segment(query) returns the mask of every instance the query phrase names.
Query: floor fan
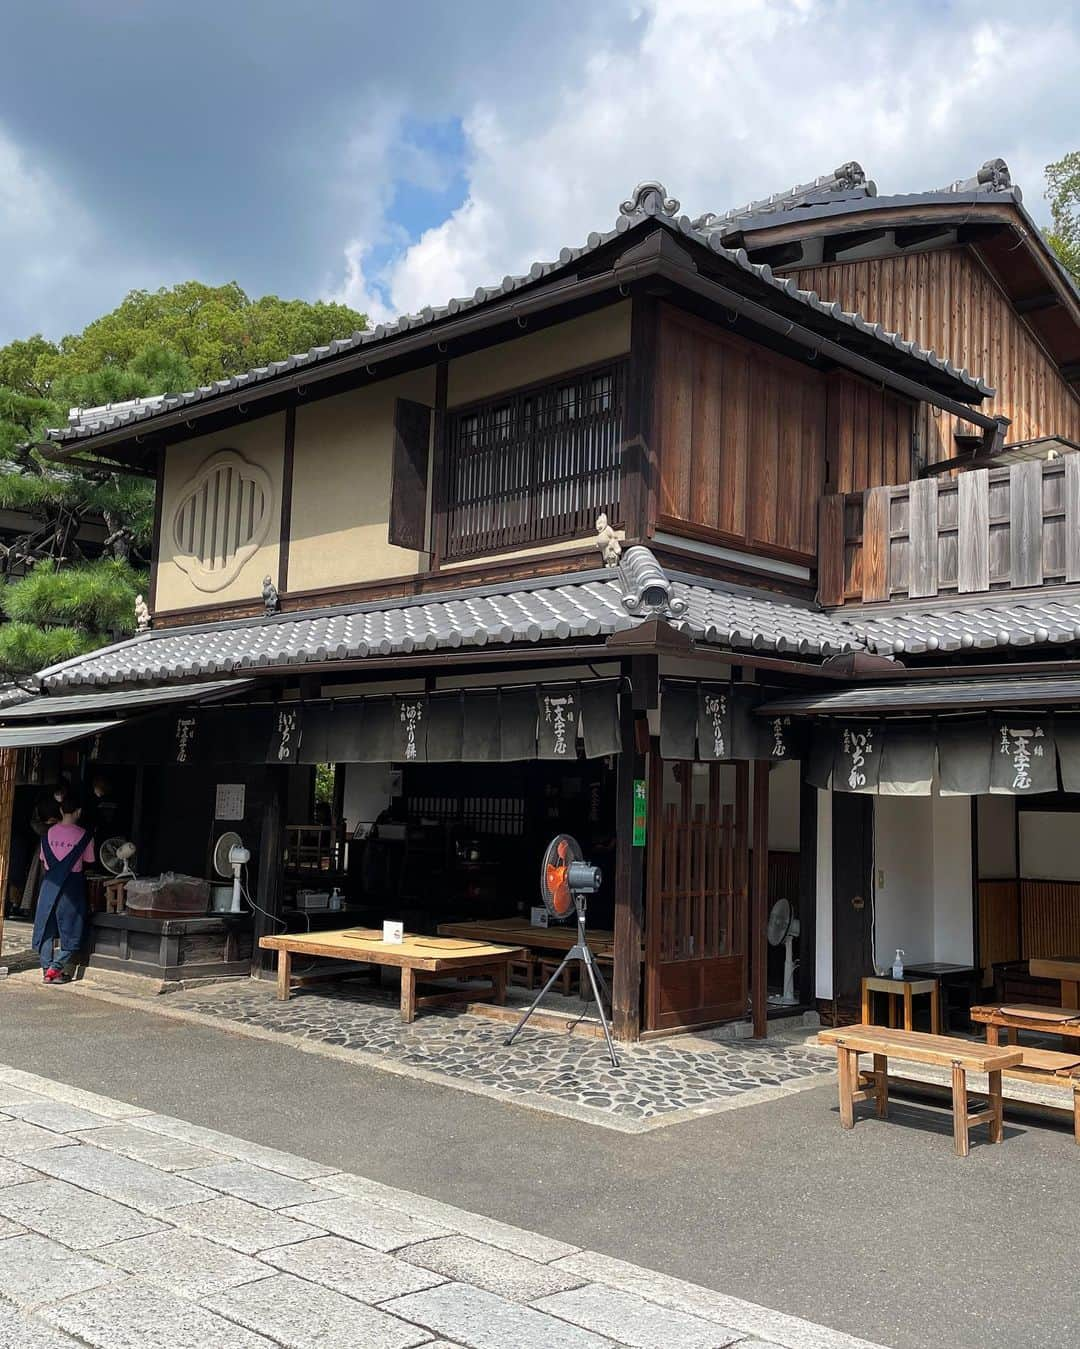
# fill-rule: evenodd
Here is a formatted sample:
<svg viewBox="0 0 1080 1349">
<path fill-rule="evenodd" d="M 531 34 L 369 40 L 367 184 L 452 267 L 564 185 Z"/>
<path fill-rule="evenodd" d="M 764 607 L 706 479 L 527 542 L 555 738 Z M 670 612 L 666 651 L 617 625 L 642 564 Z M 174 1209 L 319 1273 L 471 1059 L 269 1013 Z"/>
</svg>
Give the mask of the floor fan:
<svg viewBox="0 0 1080 1349">
<path fill-rule="evenodd" d="M 562 922 L 576 914 L 577 939 L 507 1039 L 505 1044 L 510 1045 L 571 962 L 579 960 L 586 972 L 597 1006 L 612 1067 L 619 1066 L 600 990 L 610 1003 L 610 992 L 587 942 L 585 923 L 586 896 L 599 890 L 602 877 L 600 869 L 585 862 L 579 843 L 571 835 L 561 834 L 552 839 L 545 851 L 541 866 L 540 891 L 544 907 L 551 918 Z"/>
<path fill-rule="evenodd" d="M 799 1001 L 794 990 L 794 976 L 797 963 L 794 957 L 794 941 L 799 936 L 800 928 L 799 920 L 795 915 L 789 900 L 781 898 L 774 903 L 770 911 L 767 928 L 767 938 L 770 945 L 777 946 L 783 943 L 785 950 L 783 992 L 779 995 L 770 995 L 768 1001 L 776 1006 L 797 1006 Z"/>
</svg>

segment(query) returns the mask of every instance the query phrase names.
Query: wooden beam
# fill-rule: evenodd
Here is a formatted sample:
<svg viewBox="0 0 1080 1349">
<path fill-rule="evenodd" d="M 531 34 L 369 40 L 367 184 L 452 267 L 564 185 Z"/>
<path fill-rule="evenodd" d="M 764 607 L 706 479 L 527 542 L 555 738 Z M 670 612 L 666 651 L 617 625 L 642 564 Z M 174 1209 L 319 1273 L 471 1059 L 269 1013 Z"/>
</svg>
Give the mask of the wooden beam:
<svg viewBox="0 0 1080 1349">
<path fill-rule="evenodd" d="M 1041 586 L 1043 578 L 1043 465 L 1037 459 L 1012 463 L 1009 469 L 1010 491 L 1010 587 Z"/>
<path fill-rule="evenodd" d="M 890 489 L 886 486 L 870 488 L 864 496 L 862 570 L 863 582 L 862 592 L 864 601 L 879 601 L 890 598 L 889 570 L 890 550 L 889 530 L 890 522 Z"/>
<path fill-rule="evenodd" d="M 636 292 L 631 299 L 631 343 L 620 473 L 620 493 L 622 505 L 622 523 L 628 540 L 643 540 L 651 533 L 656 514 L 657 450 L 654 425 L 654 394 L 656 375 L 658 312 L 655 297 Z"/>
<path fill-rule="evenodd" d="M 633 835 L 635 783 L 645 781 L 647 759 L 641 751 L 637 729 L 638 720 L 647 720 L 647 706 L 654 693 L 646 662 L 636 660 L 631 689 L 624 680 L 620 698 L 620 751 L 617 768 L 616 795 L 617 826 L 616 832 L 614 953 L 612 996 L 613 1031 L 616 1038 L 623 1041 L 637 1040 L 641 1027 L 641 953 L 644 925 L 644 863 L 646 847 L 655 842 L 647 837 L 645 846 L 635 845 Z M 647 831 L 652 823 L 653 803 L 649 802 Z M 627 661 L 623 673 L 630 675 L 630 665 Z"/>
<path fill-rule="evenodd" d="M 278 588 L 281 595 L 288 591 L 294 465 L 296 412 L 295 403 L 286 408 L 285 420 L 279 541 L 279 565 Z"/>
<path fill-rule="evenodd" d="M 958 479 L 958 593 L 976 593 L 990 590 L 989 558 L 989 500 L 988 471 L 984 469 L 961 474 Z"/>
<path fill-rule="evenodd" d="M 1046 291 L 1013 300 L 1013 307 L 1016 312 L 1021 315 L 1038 311 L 1055 306 L 1060 303 L 1059 298 L 1055 292 Z"/>
<path fill-rule="evenodd" d="M 274 969 L 273 953 L 260 950 L 259 941 L 263 936 L 278 935 L 281 925 L 277 920 L 282 906 L 284 891 L 284 857 L 289 767 L 273 765 L 266 768 L 266 772 L 258 853 L 258 868 L 255 899 L 259 907 L 254 914 L 254 948 L 252 954 L 252 973 L 269 975 Z"/>
<path fill-rule="evenodd" d="M 818 602 L 825 606 L 841 605 L 844 600 L 844 527 L 845 497 L 837 492 L 820 497 L 819 501 L 818 576 Z"/>
<path fill-rule="evenodd" d="M 753 775 L 753 837 L 749 944 L 750 948 L 752 1022 L 754 1039 L 764 1039 L 767 1034 L 767 951 L 768 881 L 769 760 L 755 760 Z"/>
<path fill-rule="evenodd" d="M 448 460 L 446 441 L 448 376 L 448 361 L 439 361 L 436 367 L 435 400 L 433 419 L 431 476 L 432 480 L 432 518 L 431 557 L 430 570 L 437 570 L 446 554 L 447 540 Z"/>
</svg>

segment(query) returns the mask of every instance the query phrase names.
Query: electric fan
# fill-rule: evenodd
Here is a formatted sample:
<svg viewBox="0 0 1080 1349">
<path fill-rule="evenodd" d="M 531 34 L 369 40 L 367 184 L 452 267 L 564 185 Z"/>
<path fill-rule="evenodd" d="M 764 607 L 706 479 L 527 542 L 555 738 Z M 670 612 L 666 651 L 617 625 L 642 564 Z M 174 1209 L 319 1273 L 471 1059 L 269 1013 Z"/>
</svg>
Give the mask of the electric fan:
<svg viewBox="0 0 1080 1349">
<path fill-rule="evenodd" d="M 132 868 L 131 863 L 137 851 L 134 842 L 118 837 L 114 837 L 103 841 L 99 849 L 98 858 L 105 870 L 118 879 L 126 879 L 133 878 L 135 874 Z"/>
<path fill-rule="evenodd" d="M 241 913 L 241 875 L 243 867 L 250 861 L 250 851 L 244 846 L 240 835 L 234 831 L 228 831 L 220 836 L 214 846 L 212 863 L 215 873 L 224 878 L 232 877 L 232 894 L 231 907 L 224 911 L 234 914 Z"/>
<path fill-rule="evenodd" d="M 793 945 L 800 932 L 800 923 L 787 899 L 782 897 L 776 901 L 770 911 L 767 928 L 767 938 L 770 945 L 778 946 L 783 942 L 785 949 L 783 991 L 781 995 L 770 995 L 769 1002 L 779 1006 L 798 1006 L 798 999 L 794 992 L 794 974 L 797 964 L 794 958 Z"/>
<path fill-rule="evenodd" d="M 585 862 L 579 843 L 571 835 L 561 834 L 551 840 L 543 856 L 540 872 L 540 892 L 543 903 L 551 918 L 561 922 L 576 914 L 577 939 L 507 1039 L 505 1044 L 510 1045 L 571 962 L 579 960 L 586 972 L 598 1010 L 611 1063 L 619 1066 L 600 990 L 611 1004 L 610 991 L 588 945 L 585 926 L 586 896 L 599 890 L 602 878 L 601 870 Z"/>
</svg>

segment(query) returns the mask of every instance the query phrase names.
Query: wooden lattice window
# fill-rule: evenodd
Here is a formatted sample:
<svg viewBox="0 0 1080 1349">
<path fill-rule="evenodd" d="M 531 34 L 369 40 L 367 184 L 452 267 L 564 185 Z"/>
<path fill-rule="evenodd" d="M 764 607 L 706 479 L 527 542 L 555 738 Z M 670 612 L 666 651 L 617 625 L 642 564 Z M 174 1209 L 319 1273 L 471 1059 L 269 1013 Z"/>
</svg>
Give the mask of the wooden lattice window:
<svg viewBox="0 0 1080 1349">
<path fill-rule="evenodd" d="M 616 524 L 619 512 L 619 471 L 625 403 L 626 361 L 620 361 L 461 409 L 450 416 L 447 439 L 446 504 L 446 557 L 455 558 L 592 533 L 597 515 L 603 511 Z"/>
</svg>

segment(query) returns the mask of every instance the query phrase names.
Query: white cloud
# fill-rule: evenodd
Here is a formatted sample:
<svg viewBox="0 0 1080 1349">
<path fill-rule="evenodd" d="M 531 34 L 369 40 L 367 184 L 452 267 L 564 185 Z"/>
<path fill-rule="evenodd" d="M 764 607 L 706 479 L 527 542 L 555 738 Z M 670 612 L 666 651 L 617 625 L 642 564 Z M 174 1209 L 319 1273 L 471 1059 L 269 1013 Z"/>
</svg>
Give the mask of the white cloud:
<svg viewBox="0 0 1080 1349">
<path fill-rule="evenodd" d="M 0 256 L 3 260 L 4 288 L 0 343 L 38 331 L 55 339 L 71 329 L 73 307 L 80 316 L 80 326 L 118 303 L 127 290 L 146 283 L 147 275 L 159 275 L 159 271 L 120 247 L 101 229 L 82 205 L 43 164 L 35 162 L 0 125 Z"/>
<path fill-rule="evenodd" d="M 1043 218 L 1042 171 L 1045 162 L 1068 151 L 1080 120 L 1080 35 L 1067 10 L 1038 24 L 999 0 L 960 0 L 943 7 L 858 5 L 828 0 L 649 0 L 624 12 L 637 40 L 599 50 L 571 75 L 552 68 L 547 100 L 520 106 L 506 93 L 495 104 L 475 101 L 465 114 L 467 196 L 459 208 L 409 245 L 394 249 L 373 278 L 365 268 L 374 248 L 387 246 L 386 210 L 348 243 L 345 294 L 378 319 L 471 292 L 612 224 L 620 202 L 640 179 L 658 177 L 692 214 L 742 203 L 858 159 L 886 192 L 917 191 L 971 175 L 985 159 L 1002 154 L 1025 187 L 1030 210 Z"/>
</svg>

